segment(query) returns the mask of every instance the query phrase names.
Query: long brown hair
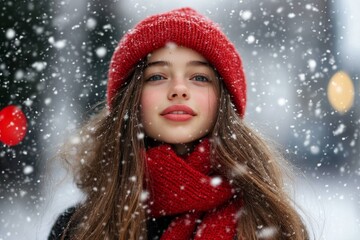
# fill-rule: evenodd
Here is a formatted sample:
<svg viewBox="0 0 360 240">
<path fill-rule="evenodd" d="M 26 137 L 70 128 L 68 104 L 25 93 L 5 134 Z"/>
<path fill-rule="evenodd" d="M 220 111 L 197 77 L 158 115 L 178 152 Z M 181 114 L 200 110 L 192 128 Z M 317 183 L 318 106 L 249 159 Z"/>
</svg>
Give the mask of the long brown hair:
<svg viewBox="0 0 360 240">
<path fill-rule="evenodd" d="M 279 153 L 270 148 L 270 145 L 255 131 L 246 125 L 236 112 L 231 103 L 230 93 L 229 95 L 226 89 L 221 83 L 220 110 L 216 123 L 213 130 L 213 140 L 214 164 L 219 172 L 226 176 L 233 181 L 233 185 L 238 187 L 242 193 L 243 197 L 244 205 L 243 209 L 240 213 L 238 224 L 238 239 L 287 239 L 300 240 L 309 239 L 308 233 L 304 224 L 301 218 L 294 208 L 294 204 L 284 190 L 283 178 L 285 173 L 289 173 L 289 169 Z"/>
<path fill-rule="evenodd" d="M 141 62 L 129 75 L 126 81 L 117 94 L 110 110 L 106 107 L 92 118 L 80 131 L 80 144 L 65 147 L 65 154 L 69 149 L 75 152 L 75 156 L 63 156 L 75 171 L 75 179 L 78 186 L 86 195 L 86 199 L 77 208 L 66 230 L 72 239 L 147 239 L 146 220 L 146 205 L 142 201 L 144 175 L 146 174 L 144 159 L 145 145 L 139 111 L 142 85 L 142 71 L 144 66 Z M 220 108 L 213 131 L 209 134 L 212 141 L 213 163 L 219 173 L 227 177 L 238 190 L 242 192 L 244 202 L 244 206 L 239 214 L 238 239 L 261 239 L 262 229 L 272 229 L 272 235 L 266 239 L 288 239 L 301 240 L 308 239 L 307 231 L 299 215 L 295 210 L 292 203 L 283 189 L 281 164 L 279 159 L 257 133 L 246 126 L 233 107 L 230 96 L 224 86 L 220 81 Z"/>
</svg>

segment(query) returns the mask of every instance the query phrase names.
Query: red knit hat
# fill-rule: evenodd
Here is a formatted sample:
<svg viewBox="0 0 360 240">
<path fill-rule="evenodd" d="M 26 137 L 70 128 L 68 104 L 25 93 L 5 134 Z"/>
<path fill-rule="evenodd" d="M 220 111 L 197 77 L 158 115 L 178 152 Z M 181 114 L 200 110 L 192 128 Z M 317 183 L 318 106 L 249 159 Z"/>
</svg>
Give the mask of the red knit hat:
<svg viewBox="0 0 360 240">
<path fill-rule="evenodd" d="M 176 10 L 148 17 L 139 23 L 121 39 L 112 57 L 108 75 L 109 80 L 107 90 L 107 100 L 110 107 L 115 94 L 123 83 L 125 77 L 128 73 L 140 60 L 145 58 L 150 53 L 158 49 L 163 47 L 169 42 L 195 50 L 208 60 L 216 69 L 221 76 L 226 86 L 232 97 L 232 101 L 237 109 L 241 117 L 244 116 L 246 101 L 246 83 L 241 60 L 234 46 L 216 24 L 209 19 L 201 15 L 191 8 L 182 8 Z"/>
</svg>

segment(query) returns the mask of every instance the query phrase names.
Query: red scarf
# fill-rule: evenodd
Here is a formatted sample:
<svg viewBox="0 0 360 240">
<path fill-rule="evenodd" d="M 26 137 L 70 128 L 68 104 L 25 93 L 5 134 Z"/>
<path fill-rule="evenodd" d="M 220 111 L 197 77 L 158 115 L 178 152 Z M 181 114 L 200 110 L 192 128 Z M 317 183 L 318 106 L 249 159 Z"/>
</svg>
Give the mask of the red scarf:
<svg viewBox="0 0 360 240">
<path fill-rule="evenodd" d="M 196 240 L 209 239 L 214 239 L 233 240 L 236 235 L 236 226 L 237 228 L 236 216 L 242 205 L 241 199 L 235 195 L 234 191 L 228 182 L 224 180 L 220 182 L 219 177 L 209 176 L 211 172 L 211 166 L 209 154 L 210 148 L 209 139 L 204 139 L 187 158 L 180 158 L 172 149 L 170 145 L 162 145 L 150 149 L 146 151 L 147 167 L 149 175 L 148 187 L 150 194 L 149 205 L 152 217 L 169 216 L 176 216 L 160 239 L 163 240 L 185 240 L 192 239 Z"/>
</svg>

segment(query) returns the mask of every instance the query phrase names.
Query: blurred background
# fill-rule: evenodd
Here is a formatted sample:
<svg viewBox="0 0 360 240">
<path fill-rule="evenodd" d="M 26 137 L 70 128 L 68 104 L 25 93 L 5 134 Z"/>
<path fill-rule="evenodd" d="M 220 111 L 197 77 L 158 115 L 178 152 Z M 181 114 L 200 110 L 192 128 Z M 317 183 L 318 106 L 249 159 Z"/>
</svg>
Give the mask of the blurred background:
<svg viewBox="0 0 360 240">
<path fill-rule="evenodd" d="M 360 237 L 360 153 L 359 143 L 360 107 L 359 99 L 360 53 L 360 2 L 356 0 L 270 0 L 170 1 L 134 0 L 123 1 L 113 0 L 47 0 L 18 1 L 14 0 L 0 0 L 0 110 L 10 105 L 16 105 L 25 113 L 28 123 L 27 134 L 23 141 L 11 147 L 0 142 L 0 240 L 11 239 L 46 239 L 52 225 L 59 213 L 79 200 L 82 196 L 73 185 L 71 177 L 55 157 L 59 147 L 71 133 L 80 126 L 92 112 L 95 104 L 105 99 L 107 68 L 113 51 L 121 37 L 140 20 L 147 16 L 182 6 L 190 6 L 217 22 L 234 43 L 242 57 L 248 83 L 248 102 L 245 120 L 278 146 L 296 168 L 292 194 L 302 210 L 314 239 L 339 240 L 354 240 Z"/>
</svg>

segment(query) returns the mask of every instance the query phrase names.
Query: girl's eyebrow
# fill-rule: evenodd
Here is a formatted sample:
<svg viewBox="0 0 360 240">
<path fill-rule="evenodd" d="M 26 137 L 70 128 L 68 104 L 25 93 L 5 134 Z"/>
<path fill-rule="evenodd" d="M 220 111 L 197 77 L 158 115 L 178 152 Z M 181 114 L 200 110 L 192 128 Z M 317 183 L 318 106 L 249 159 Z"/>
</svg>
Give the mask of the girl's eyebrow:
<svg viewBox="0 0 360 240">
<path fill-rule="evenodd" d="M 187 62 L 186 66 L 204 66 L 211 67 L 209 63 L 205 61 L 195 60 L 193 61 L 191 61 Z"/>
<path fill-rule="evenodd" d="M 168 61 L 153 61 L 155 62 L 150 62 L 145 65 L 145 69 L 146 68 L 154 66 L 172 66 L 172 63 Z"/>
<path fill-rule="evenodd" d="M 155 62 L 150 62 L 145 65 L 145 69 L 146 68 L 154 66 L 172 66 L 172 63 L 168 61 L 153 61 Z M 194 60 L 195 61 L 190 61 L 186 63 L 186 66 L 206 66 L 211 68 L 211 66 L 208 62 L 204 61 Z"/>
</svg>

